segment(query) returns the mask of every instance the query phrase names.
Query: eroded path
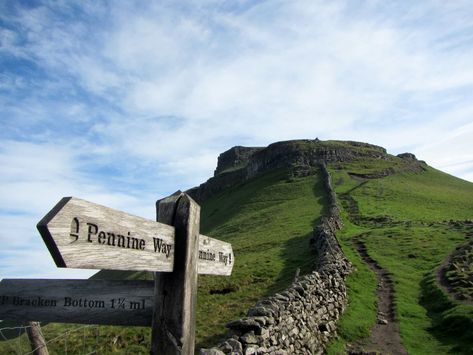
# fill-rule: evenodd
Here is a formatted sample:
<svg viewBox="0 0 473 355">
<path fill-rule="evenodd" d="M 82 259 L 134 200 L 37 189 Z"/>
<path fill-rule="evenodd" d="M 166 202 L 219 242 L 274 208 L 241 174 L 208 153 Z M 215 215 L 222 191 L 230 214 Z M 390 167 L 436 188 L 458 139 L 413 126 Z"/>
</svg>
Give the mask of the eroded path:
<svg viewBox="0 0 473 355">
<path fill-rule="evenodd" d="M 348 353 L 353 355 L 358 354 L 407 354 L 400 337 L 399 324 L 396 320 L 395 312 L 394 295 L 395 291 L 391 274 L 380 266 L 374 259 L 369 256 L 367 249 L 360 235 L 353 237 L 353 242 L 356 249 L 362 258 L 374 272 L 377 278 L 377 318 L 376 323 L 371 330 L 368 338 L 363 339 L 348 345 Z M 346 192 L 338 195 L 343 206 L 346 211 L 351 222 L 357 225 L 364 225 L 373 228 L 383 226 L 386 221 L 364 217 L 360 212 L 357 201 L 351 195 L 351 193 L 366 184 L 370 179 L 366 177 L 358 177 L 360 182 L 357 186 Z"/>
<path fill-rule="evenodd" d="M 348 354 L 397 354 L 408 354 L 403 346 L 399 331 L 399 326 L 395 316 L 394 293 L 393 281 L 391 276 L 385 269 L 381 268 L 377 262 L 369 256 L 365 244 L 359 239 L 354 238 L 354 244 L 359 254 L 375 273 L 378 281 L 377 294 L 377 320 L 370 333 L 370 337 L 349 345 Z"/>
</svg>

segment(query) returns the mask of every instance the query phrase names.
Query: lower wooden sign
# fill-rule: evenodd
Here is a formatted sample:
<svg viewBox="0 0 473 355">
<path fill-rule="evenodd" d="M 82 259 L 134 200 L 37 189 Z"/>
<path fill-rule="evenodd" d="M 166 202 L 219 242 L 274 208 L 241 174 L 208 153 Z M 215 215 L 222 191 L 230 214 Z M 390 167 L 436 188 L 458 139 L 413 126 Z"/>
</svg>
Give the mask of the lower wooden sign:
<svg viewBox="0 0 473 355">
<path fill-rule="evenodd" d="M 32 320 L 37 321 L 91 324 L 141 326 L 151 326 L 154 301 L 154 282 L 141 280 L 62 280 L 40 279 L 3 279 L 0 283 L 0 319 L 5 320 L 27 321 Z"/>
</svg>

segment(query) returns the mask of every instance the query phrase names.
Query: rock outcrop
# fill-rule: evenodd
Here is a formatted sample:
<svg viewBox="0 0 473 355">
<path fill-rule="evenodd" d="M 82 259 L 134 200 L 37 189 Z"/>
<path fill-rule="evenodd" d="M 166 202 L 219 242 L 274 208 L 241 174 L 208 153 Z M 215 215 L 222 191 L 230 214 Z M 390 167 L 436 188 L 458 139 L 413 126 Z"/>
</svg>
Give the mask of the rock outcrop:
<svg viewBox="0 0 473 355">
<path fill-rule="evenodd" d="M 250 158 L 253 154 L 263 149 L 264 148 L 236 146 L 220 154 L 218 158 L 218 162 L 217 167 L 213 175 L 216 176 L 226 171 L 237 170 L 247 165 Z"/>
<path fill-rule="evenodd" d="M 218 164 L 213 177 L 206 182 L 197 187 L 187 191 L 196 201 L 200 203 L 229 187 L 234 186 L 262 173 L 275 169 L 288 168 L 297 174 L 309 174 L 310 170 L 322 162 L 327 163 L 345 162 L 364 157 L 369 157 L 377 159 L 386 159 L 388 156 L 384 148 L 370 144 L 348 141 L 322 141 L 316 140 L 298 140 L 273 143 L 267 147 L 248 147 L 236 146 L 221 154 L 218 158 Z"/>
</svg>

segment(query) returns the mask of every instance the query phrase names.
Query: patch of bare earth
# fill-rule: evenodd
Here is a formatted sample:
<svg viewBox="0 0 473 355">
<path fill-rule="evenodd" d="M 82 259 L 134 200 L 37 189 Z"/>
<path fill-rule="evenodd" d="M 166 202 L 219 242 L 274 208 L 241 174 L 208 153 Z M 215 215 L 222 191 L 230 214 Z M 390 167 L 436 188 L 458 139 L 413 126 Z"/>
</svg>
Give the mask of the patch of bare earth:
<svg viewBox="0 0 473 355">
<path fill-rule="evenodd" d="M 365 245 L 359 240 L 354 240 L 358 252 L 363 259 L 375 273 L 378 281 L 377 294 L 377 322 L 371 330 L 369 337 L 348 345 L 347 353 L 352 355 L 361 354 L 408 354 L 402 343 L 399 330 L 399 325 L 395 317 L 394 294 L 394 290 L 392 277 L 387 271 L 380 267 L 378 263 L 369 256 Z"/>
</svg>

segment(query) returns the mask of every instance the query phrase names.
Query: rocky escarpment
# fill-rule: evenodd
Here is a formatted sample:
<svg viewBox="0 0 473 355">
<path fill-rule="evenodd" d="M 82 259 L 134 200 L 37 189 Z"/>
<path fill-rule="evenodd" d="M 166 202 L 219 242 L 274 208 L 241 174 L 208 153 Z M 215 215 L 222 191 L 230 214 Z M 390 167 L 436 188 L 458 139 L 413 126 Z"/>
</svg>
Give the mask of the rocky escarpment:
<svg viewBox="0 0 473 355">
<path fill-rule="evenodd" d="M 218 162 L 217 167 L 213 175 L 216 176 L 222 173 L 240 169 L 246 166 L 251 156 L 255 153 L 263 149 L 259 147 L 250 147 L 236 146 L 220 154 L 218 158 Z"/>
<path fill-rule="evenodd" d="M 333 163 L 350 161 L 360 158 L 386 159 L 390 157 L 384 148 L 366 143 L 347 141 L 322 141 L 316 140 L 298 140 L 273 143 L 267 147 L 246 147 L 236 146 L 221 154 L 218 159 L 218 164 L 213 177 L 203 184 L 187 192 L 198 202 L 202 202 L 227 188 L 243 182 L 257 175 L 270 170 L 282 168 L 290 169 L 295 175 L 307 175 L 312 173 L 312 169 L 316 167 L 321 163 Z"/>
<path fill-rule="evenodd" d="M 314 261 L 314 271 L 294 281 L 292 285 L 282 292 L 262 300 L 249 310 L 246 317 L 230 322 L 227 326 L 230 330 L 229 337 L 215 348 L 201 350 L 201 354 L 321 354 L 328 341 L 336 335 L 336 323 L 340 315 L 345 309 L 347 302 L 345 279 L 352 269 L 351 265 L 344 255 L 335 235 L 336 231 L 343 226 L 335 199 L 335 194 L 331 188 L 330 177 L 325 165 L 321 164 L 330 203 L 328 216 L 324 217 L 314 230 L 310 243 L 316 252 L 317 257 Z"/>
</svg>

